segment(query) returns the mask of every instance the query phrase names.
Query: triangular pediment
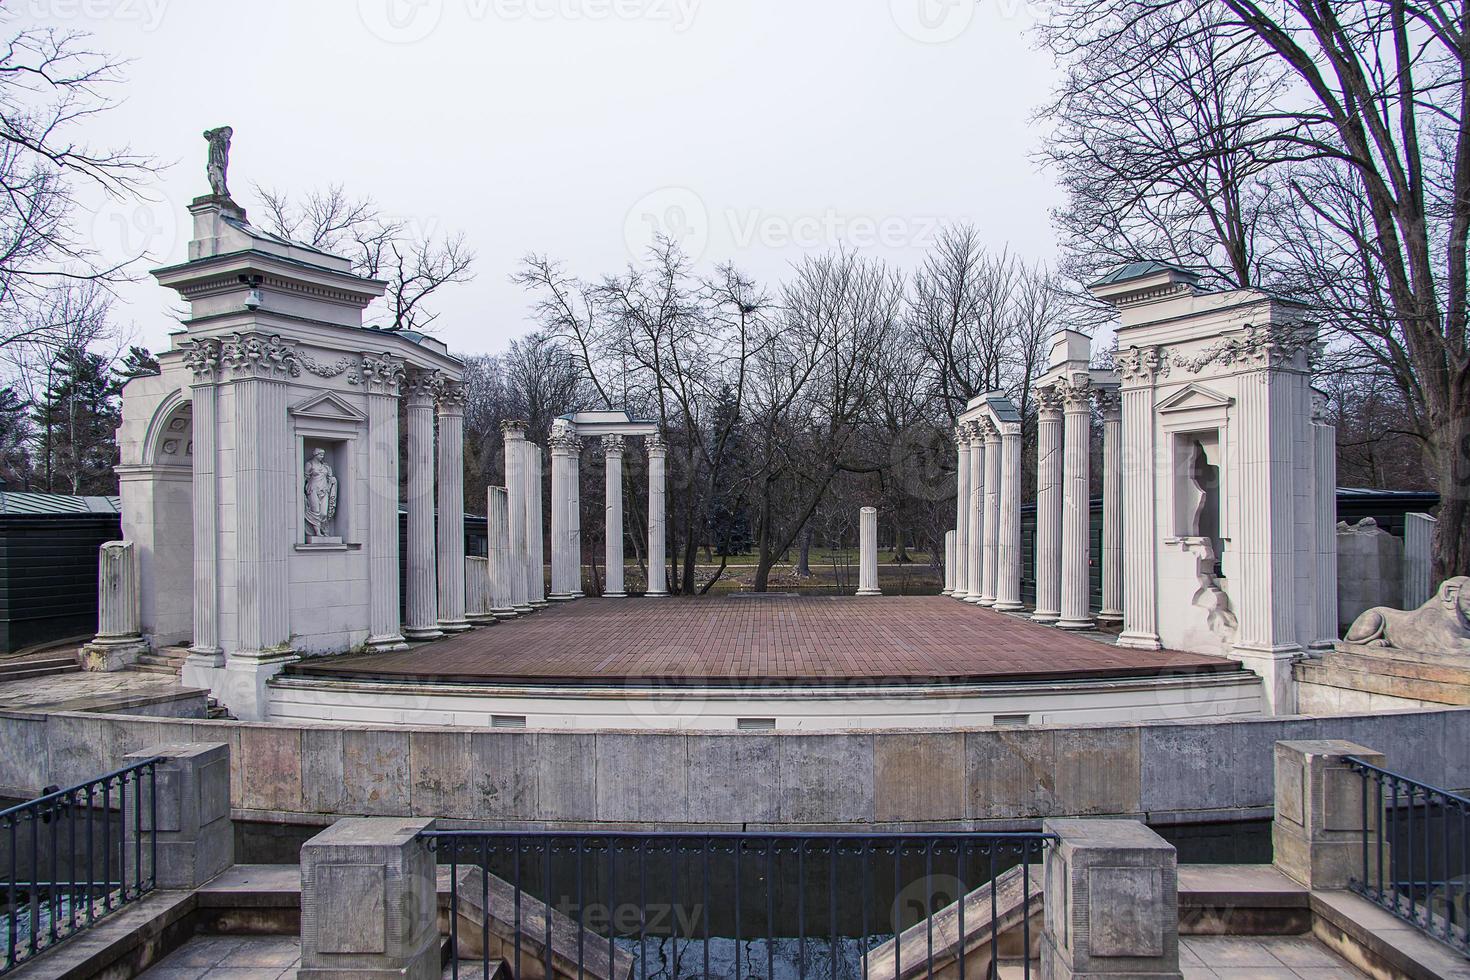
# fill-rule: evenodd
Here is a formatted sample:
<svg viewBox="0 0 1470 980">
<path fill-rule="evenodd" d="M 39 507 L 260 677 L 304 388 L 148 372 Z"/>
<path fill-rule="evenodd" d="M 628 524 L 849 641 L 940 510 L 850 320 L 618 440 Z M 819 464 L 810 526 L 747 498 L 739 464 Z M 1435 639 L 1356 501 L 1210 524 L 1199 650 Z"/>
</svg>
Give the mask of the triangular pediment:
<svg viewBox="0 0 1470 980">
<path fill-rule="evenodd" d="M 321 392 L 291 407 L 292 415 L 321 419 L 355 422 L 366 422 L 366 416 L 334 392 Z"/>
<path fill-rule="evenodd" d="M 1197 384 L 1189 384 L 1162 401 L 1156 407 L 1156 412 L 1176 412 L 1203 409 L 1223 409 L 1233 405 L 1234 399 Z"/>
</svg>

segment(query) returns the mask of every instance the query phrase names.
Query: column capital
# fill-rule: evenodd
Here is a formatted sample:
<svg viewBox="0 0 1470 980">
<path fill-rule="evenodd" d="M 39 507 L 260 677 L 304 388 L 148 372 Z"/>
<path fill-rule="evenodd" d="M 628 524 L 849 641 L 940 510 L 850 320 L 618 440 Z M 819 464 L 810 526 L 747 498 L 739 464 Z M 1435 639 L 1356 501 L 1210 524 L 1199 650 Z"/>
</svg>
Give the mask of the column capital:
<svg viewBox="0 0 1470 980">
<path fill-rule="evenodd" d="M 1100 385 L 1095 388 L 1097 404 L 1105 422 L 1112 421 L 1117 421 L 1121 419 L 1121 392 L 1117 385 Z"/>
<path fill-rule="evenodd" d="M 356 371 L 347 378 L 350 384 L 361 385 L 366 393 L 377 395 L 398 396 L 406 377 L 406 367 L 404 359 L 387 352 L 377 355 L 362 355 Z"/>
<path fill-rule="evenodd" d="M 449 415 L 462 415 L 466 401 L 465 388 L 464 384 L 441 375 L 435 387 L 435 392 L 438 414 L 442 416 Z"/>
<path fill-rule="evenodd" d="M 1002 440 L 1019 439 L 1022 434 L 1022 424 L 1018 421 L 1014 422 L 1004 422 L 1000 425 L 997 437 L 998 440 Z"/>
<path fill-rule="evenodd" d="M 514 419 L 502 421 L 500 426 L 503 436 L 509 440 L 525 439 L 527 431 L 529 427 L 527 421 Z"/>
<path fill-rule="evenodd" d="M 553 429 L 547 441 L 554 456 L 575 456 L 579 454 L 581 449 L 581 439 L 568 430 L 561 430 Z"/>
<path fill-rule="evenodd" d="M 408 368 L 401 388 L 410 405 L 427 406 L 432 405 L 436 398 L 438 383 L 440 375 L 438 371 L 415 368 Z"/>
<path fill-rule="evenodd" d="M 1052 383 L 1037 388 L 1037 399 L 1039 416 L 1044 420 L 1055 421 L 1061 417 L 1063 406 L 1063 397 L 1056 383 Z"/>
<path fill-rule="evenodd" d="M 301 367 L 295 344 L 276 335 L 253 332 L 233 333 L 221 342 L 220 357 L 229 375 L 234 378 L 268 380 L 283 380 L 300 375 Z"/>
<path fill-rule="evenodd" d="M 656 433 L 645 438 L 644 444 L 647 455 L 651 457 L 663 457 L 667 455 L 667 443 L 664 437 L 661 433 Z"/>
<path fill-rule="evenodd" d="M 1091 401 L 1093 390 L 1089 379 L 1084 375 L 1078 375 L 1067 381 L 1059 381 L 1057 385 L 1063 405 L 1063 409 L 1066 414 L 1079 414 L 1091 412 Z"/>
<path fill-rule="evenodd" d="M 998 428 L 992 420 L 986 419 L 980 425 L 981 430 L 980 435 L 986 445 L 991 446 L 999 443 L 1003 432 L 1002 428 Z"/>
<path fill-rule="evenodd" d="M 621 457 L 624 450 L 624 436 L 613 434 L 611 435 L 605 435 L 601 437 L 601 443 L 604 454 L 608 457 Z"/>
<path fill-rule="evenodd" d="M 1160 349 L 1156 346 L 1142 347 L 1121 348 L 1114 357 L 1123 387 L 1139 387 L 1150 386 L 1160 377 L 1167 376 L 1169 369 L 1168 364 Z"/>
<path fill-rule="evenodd" d="M 221 343 L 214 339 L 204 338 L 182 341 L 180 347 L 184 355 L 184 364 L 192 370 L 195 385 L 213 384 L 219 380 L 221 373 Z"/>
</svg>

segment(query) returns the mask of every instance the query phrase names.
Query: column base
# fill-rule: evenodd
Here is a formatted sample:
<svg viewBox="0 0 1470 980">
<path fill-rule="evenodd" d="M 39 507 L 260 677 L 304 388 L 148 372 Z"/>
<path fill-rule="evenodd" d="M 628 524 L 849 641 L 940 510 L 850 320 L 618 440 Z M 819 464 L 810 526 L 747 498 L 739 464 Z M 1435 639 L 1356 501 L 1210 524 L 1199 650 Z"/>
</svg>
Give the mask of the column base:
<svg viewBox="0 0 1470 980">
<path fill-rule="evenodd" d="M 491 615 L 498 621 L 507 621 L 515 618 L 520 614 L 513 608 L 499 608 L 492 610 Z"/>
<path fill-rule="evenodd" d="M 1123 615 L 1121 611 L 1103 610 L 1096 615 L 1096 621 L 1098 624 L 1117 625 L 1123 623 Z"/>
<path fill-rule="evenodd" d="M 603 593 L 602 598 L 623 598 L 627 597 L 627 593 L 620 591 L 618 592 L 609 592 Z"/>
<path fill-rule="evenodd" d="M 122 670 L 135 664 L 139 656 L 150 652 L 150 646 L 140 637 L 117 640 L 93 641 L 83 646 L 80 651 L 81 666 L 84 670 L 94 672 L 112 672 Z"/>
<path fill-rule="evenodd" d="M 1055 624 L 1060 618 L 1060 610 L 1048 610 L 1036 609 L 1030 618 L 1035 622 L 1045 624 Z"/>
<path fill-rule="evenodd" d="M 215 672 L 216 687 L 212 692 L 236 719 L 243 721 L 268 721 L 270 716 L 268 681 L 279 673 L 288 665 L 301 659 L 293 650 L 277 650 L 238 652 L 229 654 L 224 670 Z"/>
<path fill-rule="evenodd" d="M 651 591 L 644 594 L 644 598 L 665 598 L 670 597 L 670 593 L 666 591 Z"/>
<path fill-rule="evenodd" d="M 1125 630 L 1117 639 L 1116 645 L 1127 648 L 1154 651 L 1163 649 L 1158 634 Z"/>
<path fill-rule="evenodd" d="M 1096 629 L 1096 622 L 1092 619 L 1059 619 L 1055 624 L 1056 628 L 1064 630 L 1083 631 Z"/>
<path fill-rule="evenodd" d="M 366 647 L 373 652 L 395 652 L 405 650 L 409 648 L 408 644 L 401 634 L 394 633 L 371 637 L 366 642 Z"/>
<path fill-rule="evenodd" d="M 492 614 L 487 612 L 478 614 L 467 614 L 466 618 L 470 625 L 476 627 L 493 625 L 499 620 Z"/>
<path fill-rule="evenodd" d="M 436 627 L 408 628 L 403 629 L 404 638 L 411 642 L 426 642 L 441 638 L 445 634 Z"/>
<path fill-rule="evenodd" d="M 964 601 L 968 596 L 968 590 L 956 589 L 947 594 L 954 599 Z"/>
<path fill-rule="evenodd" d="M 881 596 L 882 592 L 876 589 L 868 590 L 861 589 L 856 592 L 856 596 Z"/>
<path fill-rule="evenodd" d="M 446 634 L 459 633 L 471 630 L 473 626 L 467 618 L 458 620 L 440 620 L 438 624 L 439 630 Z"/>
<path fill-rule="evenodd" d="M 984 602 L 984 596 L 972 593 L 965 596 L 962 601 L 972 604 L 979 605 Z"/>
<path fill-rule="evenodd" d="M 1023 611 L 1025 606 L 1018 602 L 1013 603 L 997 601 L 991 608 L 996 611 L 1007 613 Z"/>
<path fill-rule="evenodd" d="M 977 601 L 981 605 L 989 607 L 995 605 L 996 601 L 996 597 L 992 595 L 988 595 L 982 594 Z"/>
<path fill-rule="evenodd" d="M 528 615 L 534 611 L 535 611 L 535 607 L 528 603 L 514 605 L 513 609 L 516 615 Z"/>
<path fill-rule="evenodd" d="M 1242 666 L 1261 677 L 1268 712 L 1273 715 L 1295 714 L 1297 707 L 1296 684 L 1292 674 L 1292 666 L 1304 652 L 1300 646 L 1293 644 L 1274 647 L 1257 647 L 1245 645 L 1234 645 L 1226 655 L 1240 662 Z"/>
</svg>

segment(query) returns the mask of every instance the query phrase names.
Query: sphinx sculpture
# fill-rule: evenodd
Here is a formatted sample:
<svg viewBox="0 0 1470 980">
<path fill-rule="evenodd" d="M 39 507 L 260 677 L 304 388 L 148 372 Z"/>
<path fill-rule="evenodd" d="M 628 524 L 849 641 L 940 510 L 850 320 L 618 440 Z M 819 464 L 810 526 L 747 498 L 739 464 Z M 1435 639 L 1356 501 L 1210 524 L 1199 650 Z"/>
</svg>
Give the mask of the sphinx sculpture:
<svg viewBox="0 0 1470 980">
<path fill-rule="evenodd" d="M 1370 608 L 1361 614 L 1347 631 L 1344 642 L 1374 647 L 1433 653 L 1459 653 L 1470 655 L 1470 587 L 1470 577 L 1459 576 L 1444 580 L 1435 595 L 1417 609 L 1402 610 L 1385 607 Z"/>
</svg>

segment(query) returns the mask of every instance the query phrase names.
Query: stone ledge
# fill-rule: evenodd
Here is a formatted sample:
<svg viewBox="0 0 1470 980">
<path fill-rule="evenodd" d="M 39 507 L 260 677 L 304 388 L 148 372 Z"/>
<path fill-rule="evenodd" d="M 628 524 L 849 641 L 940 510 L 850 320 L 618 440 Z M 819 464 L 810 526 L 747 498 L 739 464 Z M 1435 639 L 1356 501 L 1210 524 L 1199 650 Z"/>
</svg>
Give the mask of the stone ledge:
<svg viewBox="0 0 1470 980">
<path fill-rule="evenodd" d="M 1470 980 L 1470 962 L 1444 945 L 1426 936 L 1412 926 L 1351 891 L 1313 891 L 1311 898 L 1315 937 L 1326 946 L 1356 966 L 1374 975 L 1388 974 L 1413 980 Z"/>
</svg>

